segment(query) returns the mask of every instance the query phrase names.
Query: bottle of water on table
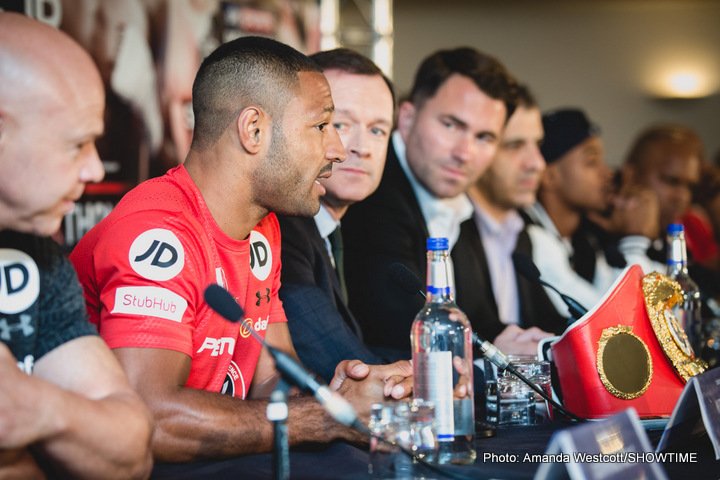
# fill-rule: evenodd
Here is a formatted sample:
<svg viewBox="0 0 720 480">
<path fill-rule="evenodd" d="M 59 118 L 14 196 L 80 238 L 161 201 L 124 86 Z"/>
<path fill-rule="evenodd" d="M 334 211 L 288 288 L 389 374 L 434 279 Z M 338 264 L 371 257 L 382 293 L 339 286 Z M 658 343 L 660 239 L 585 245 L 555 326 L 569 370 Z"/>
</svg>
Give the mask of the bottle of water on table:
<svg viewBox="0 0 720 480">
<path fill-rule="evenodd" d="M 411 331 L 411 342 L 414 376 L 414 396 L 434 403 L 439 447 L 438 463 L 472 464 L 477 456 L 474 446 L 474 405 L 471 328 L 466 316 L 454 302 L 454 282 L 447 238 L 428 238 L 427 243 L 427 301 L 414 320 Z"/>
</svg>

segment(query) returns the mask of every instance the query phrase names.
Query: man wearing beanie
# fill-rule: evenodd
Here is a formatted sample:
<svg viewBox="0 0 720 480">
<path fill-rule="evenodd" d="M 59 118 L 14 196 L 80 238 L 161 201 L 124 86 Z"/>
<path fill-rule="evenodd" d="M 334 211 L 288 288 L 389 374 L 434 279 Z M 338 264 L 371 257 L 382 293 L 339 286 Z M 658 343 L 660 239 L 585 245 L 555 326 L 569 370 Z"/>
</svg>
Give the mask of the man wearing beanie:
<svg viewBox="0 0 720 480">
<path fill-rule="evenodd" d="M 532 223 L 528 228 L 533 247 L 533 258 L 545 280 L 562 291 L 571 292 L 576 299 L 588 309 L 598 302 L 626 265 L 637 263 L 647 272 L 663 267 L 650 261 L 644 253 L 657 232 L 657 201 L 650 191 L 639 189 L 629 189 L 613 195 L 611 182 L 612 174 L 604 159 L 604 151 L 599 129 L 579 108 L 565 108 L 543 114 L 544 142 L 541 148 L 547 167 L 541 182 L 537 203 L 526 211 Z M 556 293 L 549 293 L 559 311 L 565 313 L 567 308 Z"/>
</svg>

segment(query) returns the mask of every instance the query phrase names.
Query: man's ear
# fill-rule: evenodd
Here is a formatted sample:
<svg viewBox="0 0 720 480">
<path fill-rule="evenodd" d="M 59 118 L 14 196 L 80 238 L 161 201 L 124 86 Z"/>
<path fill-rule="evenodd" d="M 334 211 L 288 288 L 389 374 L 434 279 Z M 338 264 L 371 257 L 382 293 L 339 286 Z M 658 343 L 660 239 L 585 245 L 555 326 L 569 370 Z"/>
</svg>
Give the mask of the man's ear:
<svg viewBox="0 0 720 480">
<path fill-rule="evenodd" d="M 400 104 L 398 114 L 397 128 L 403 140 L 406 142 L 415 120 L 417 110 L 413 103 L 406 101 Z"/>
<path fill-rule="evenodd" d="M 240 145 L 249 153 L 256 154 L 261 150 L 263 142 L 269 135 L 270 124 L 268 115 L 260 108 L 255 106 L 243 109 L 238 116 L 236 124 Z"/>
</svg>

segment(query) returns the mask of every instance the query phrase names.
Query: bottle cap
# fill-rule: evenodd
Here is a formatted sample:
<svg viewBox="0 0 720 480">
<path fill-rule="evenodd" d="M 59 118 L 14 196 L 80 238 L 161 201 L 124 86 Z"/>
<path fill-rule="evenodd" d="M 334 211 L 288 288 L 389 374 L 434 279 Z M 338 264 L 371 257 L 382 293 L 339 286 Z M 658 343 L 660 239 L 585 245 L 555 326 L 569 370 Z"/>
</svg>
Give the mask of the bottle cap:
<svg viewBox="0 0 720 480">
<path fill-rule="evenodd" d="M 683 225 L 679 223 L 673 223 L 668 225 L 667 229 L 667 233 L 670 235 L 679 233 L 684 231 Z"/>
<path fill-rule="evenodd" d="M 427 239 L 427 250 L 431 251 L 435 251 L 448 250 L 449 248 L 449 242 L 447 238 L 443 237 L 431 237 Z"/>
</svg>

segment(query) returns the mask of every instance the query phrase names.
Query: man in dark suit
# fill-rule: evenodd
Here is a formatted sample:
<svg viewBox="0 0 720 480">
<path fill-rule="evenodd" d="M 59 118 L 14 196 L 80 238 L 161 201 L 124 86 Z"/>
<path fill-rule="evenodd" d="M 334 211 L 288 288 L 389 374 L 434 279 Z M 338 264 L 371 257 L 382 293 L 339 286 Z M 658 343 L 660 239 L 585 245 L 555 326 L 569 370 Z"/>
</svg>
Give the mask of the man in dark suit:
<svg viewBox="0 0 720 480">
<path fill-rule="evenodd" d="M 542 174 L 546 165 L 540 150 L 543 134 L 541 114 L 533 97 L 526 87 L 519 85 L 517 93 L 517 107 L 506 125 L 500 145 L 494 159 L 486 171 L 468 191 L 475 208 L 474 222 L 466 222 L 461 235 L 468 234 L 467 243 L 476 255 L 465 255 L 466 260 L 477 262 L 476 269 L 485 273 L 481 279 L 471 284 L 472 293 L 481 299 L 484 312 L 479 318 L 478 333 L 483 336 L 495 338 L 494 342 L 502 351 L 519 354 L 536 354 L 537 341 L 554 333 L 561 333 L 567 324 L 566 319 L 558 313 L 540 284 L 528 280 L 516 272 L 512 257 L 514 251 L 532 257 L 532 246 L 525 228 L 525 223 L 518 210 L 534 203 Z M 458 280 L 458 293 L 464 293 L 468 285 Z M 514 324 L 528 329 L 524 331 L 508 327 Z"/>
<path fill-rule="evenodd" d="M 280 217 L 282 236 L 282 284 L 280 295 L 283 302 L 293 343 L 300 358 L 306 366 L 328 381 L 333 377 L 336 365 L 342 360 L 356 358 L 372 364 L 381 363 L 385 358 L 373 353 L 363 344 L 360 328 L 348 308 L 343 273 L 342 245 L 339 224 L 349 205 L 365 198 L 375 190 L 380 182 L 393 120 L 394 100 L 391 83 L 373 62 L 348 48 L 317 53 L 312 57 L 321 67 L 328 80 L 335 105 L 333 123 L 340 136 L 346 151 L 346 161 L 334 167 L 331 178 L 320 180 L 326 192 L 321 198 L 320 212 L 312 218 Z"/>
<path fill-rule="evenodd" d="M 421 63 L 408 101 L 402 103 L 399 110 L 398 130 L 394 133 L 381 185 L 372 196 L 350 208 L 343 222 L 345 241 L 346 275 L 351 309 L 360 322 L 367 344 L 409 350 L 410 325 L 424 303 L 420 295 L 409 295 L 388 273 L 388 266 L 398 261 L 422 278 L 426 277 L 426 237 L 431 236 L 449 237 L 458 288 L 457 301 L 476 330 L 481 326 L 485 307 L 475 288 L 480 288 L 484 277 L 475 260 L 478 254 L 467 239 L 473 237 L 463 231 L 472 224 L 473 207 L 465 192 L 485 170 L 496 152 L 505 122 L 514 108 L 514 80 L 497 60 L 469 47 L 435 52 Z"/>
</svg>

